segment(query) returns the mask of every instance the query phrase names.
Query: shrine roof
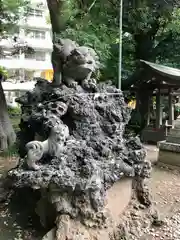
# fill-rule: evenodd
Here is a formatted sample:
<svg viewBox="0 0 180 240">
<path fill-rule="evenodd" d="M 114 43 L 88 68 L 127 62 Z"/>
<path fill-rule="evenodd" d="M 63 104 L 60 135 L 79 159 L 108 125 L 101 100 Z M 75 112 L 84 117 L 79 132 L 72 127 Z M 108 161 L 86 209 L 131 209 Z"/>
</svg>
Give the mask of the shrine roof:
<svg viewBox="0 0 180 240">
<path fill-rule="evenodd" d="M 142 60 L 140 61 L 146 66 L 150 68 L 152 72 L 154 72 L 162 76 L 163 77 L 174 80 L 180 80 L 180 69 L 178 69 L 162 65 Z"/>
</svg>

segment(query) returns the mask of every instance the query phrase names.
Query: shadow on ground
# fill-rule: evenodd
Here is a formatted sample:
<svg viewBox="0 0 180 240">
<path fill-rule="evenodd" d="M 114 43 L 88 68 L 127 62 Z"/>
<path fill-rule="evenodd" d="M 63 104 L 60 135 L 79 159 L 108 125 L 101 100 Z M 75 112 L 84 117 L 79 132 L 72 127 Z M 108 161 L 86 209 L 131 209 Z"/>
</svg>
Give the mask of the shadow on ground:
<svg viewBox="0 0 180 240">
<path fill-rule="evenodd" d="M 26 240 L 40 240 L 47 230 L 46 230 L 42 228 L 40 223 L 39 218 L 35 213 L 36 204 L 36 200 L 39 198 L 39 194 L 29 189 L 20 189 L 14 193 L 8 201 L 1 204 L 0 211 L 0 239 L 3 240 L 17 240 L 15 239 L 21 240 L 19 239 Z M 30 197 L 30 191 L 32 191 L 32 197 Z"/>
</svg>

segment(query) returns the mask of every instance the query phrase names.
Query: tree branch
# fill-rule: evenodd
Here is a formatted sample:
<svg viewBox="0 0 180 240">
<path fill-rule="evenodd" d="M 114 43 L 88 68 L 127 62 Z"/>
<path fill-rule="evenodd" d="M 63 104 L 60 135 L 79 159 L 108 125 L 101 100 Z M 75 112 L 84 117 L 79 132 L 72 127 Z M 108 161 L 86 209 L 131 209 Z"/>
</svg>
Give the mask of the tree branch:
<svg viewBox="0 0 180 240">
<path fill-rule="evenodd" d="M 157 55 L 157 54 L 160 48 L 161 49 L 163 45 L 164 44 L 168 42 L 172 41 L 173 37 L 173 36 L 172 32 L 169 32 L 169 33 L 164 39 L 159 42 L 153 50 L 153 55 Z"/>
<path fill-rule="evenodd" d="M 97 0 L 94 0 L 88 9 L 87 13 L 88 12 L 90 12 L 94 5 L 95 5 L 96 1 Z"/>
<path fill-rule="evenodd" d="M 0 48 L 0 56 L 6 57 L 4 56 L 10 57 L 16 55 L 21 53 L 19 52 L 24 53 L 32 54 L 34 53 L 34 49 L 33 48 L 29 46 L 27 42 L 17 37 L 13 37 L 12 42 L 11 51 L 7 52 L 5 48 L 1 47 Z"/>
</svg>

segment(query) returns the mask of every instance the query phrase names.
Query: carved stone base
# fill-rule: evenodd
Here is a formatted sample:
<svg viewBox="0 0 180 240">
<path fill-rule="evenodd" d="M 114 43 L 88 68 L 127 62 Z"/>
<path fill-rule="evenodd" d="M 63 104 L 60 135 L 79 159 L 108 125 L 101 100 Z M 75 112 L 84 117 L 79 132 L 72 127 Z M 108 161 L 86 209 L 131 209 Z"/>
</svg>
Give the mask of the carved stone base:
<svg viewBox="0 0 180 240">
<path fill-rule="evenodd" d="M 55 239 L 56 229 L 54 228 L 52 229 L 44 236 L 42 240 L 54 240 Z"/>
<path fill-rule="evenodd" d="M 57 217 L 56 223 L 57 229 L 54 228 L 45 235 L 42 240 L 63 240 L 67 239 L 76 240 L 89 240 L 93 239 L 100 240 L 109 240 L 109 234 L 112 233 L 119 223 L 119 218 L 130 202 L 132 195 L 132 179 L 127 178 L 116 183 L 113 186 L 107 193 L 107 204 L 104 210 L 108 212 L 109 219 L 106 228 L 98 229 L 89 228 L 89 229 L 82 224 L 77 220 L 71 220 L 68 216 L 64 215 Z"/>
<path fill-rule="evenodd" d="M 166 164 L 175 166 L 180 167 L 180 144 L 167 142 L 165 141 L 161 141 L 163 142 L 159 142 L 159 151 L 158 162 Z"/>
</svg>

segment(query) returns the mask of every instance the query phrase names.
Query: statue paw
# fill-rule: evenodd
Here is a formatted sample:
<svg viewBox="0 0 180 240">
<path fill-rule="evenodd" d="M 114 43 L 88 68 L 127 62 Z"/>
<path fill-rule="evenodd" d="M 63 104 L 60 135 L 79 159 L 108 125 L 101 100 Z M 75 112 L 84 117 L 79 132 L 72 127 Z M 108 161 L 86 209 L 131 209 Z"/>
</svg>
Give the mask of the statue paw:
<svg viewBox="0 0 180 240">
<path fill-rule="evenodd" d="M 40 168 L 40 166 L 35 164 L 31 165 L 33 164 L 28 164 L 28 168 L 34 171 L 38 171 Z"/>
<path fill-rule="evenodd" d="M 82 87 L 85 89 L 94 89 L 92 90 L 96 89 L 97 83 L 95 79 L 84 79 L 86 80 L 82 81 Z"/>
<path fill-rule="evenodd" d="M 40 168 L 40 166 L 36 165 L 34 167 L 33 165 L 33 170 L 38 171 Z"/>
<path fill-rule="evenodd" d="M 72 88 L 76 88 L 78 84 L 77 82 L 73 81 L 68 83 L 68 87 Z"/>
</svg>

